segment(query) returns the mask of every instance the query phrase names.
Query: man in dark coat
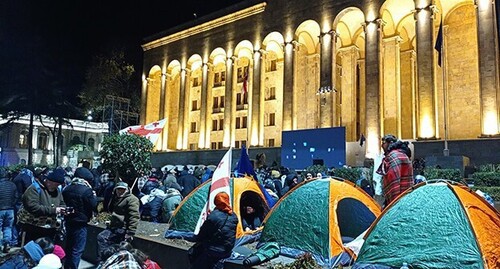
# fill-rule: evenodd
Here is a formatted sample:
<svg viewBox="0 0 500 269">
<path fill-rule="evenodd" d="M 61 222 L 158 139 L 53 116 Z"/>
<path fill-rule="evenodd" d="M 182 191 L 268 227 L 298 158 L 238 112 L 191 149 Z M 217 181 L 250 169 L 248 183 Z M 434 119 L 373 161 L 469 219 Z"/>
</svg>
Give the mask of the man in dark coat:
<svg viewBox="0 0 500 269">
<path fill-rule="evenodd" d="M 178 179 L 178 183 L 182 188 L 182 196 L 185 197 L 190 193 L 200 184 L 197 178 L 191 174 L 189 172 L 186 166 L 184 169 L 181 173 L 181 175 Z"/>
<path fill-rule="evenodd" d="M 14 222 L 14 210 L 18 197 L 17 189 L 15 184 L 9 180 L 7 171 L 2 167 L 0 167 L 0 236 L 0 247 L 4 246 L 3 247 L 3 252 L 8 254 L 10 247 L 10 243 L 12 239 L 12 229 Z"/>
<path fill-rule="evenodd" d="M 65 225 L 67 234 L 66 243 L 66 249 L 68 252 L 67 259 L 65 263 L 65 269 L 77 269 L 79 265 L 81 257 L 85 248 L 87 235 L 87 223 L 92 219 L 93 213 L 96 209 L 97 203 L 96 198 L 89 183 L 85 179 L 77 177 L 75 172 L 75 176 L 72 181 L 71 184 L 64 189 L 62 194 L 65 202 L 68 207 L 72 207 L 73 210 L 65 217 Z"/>
</svg>

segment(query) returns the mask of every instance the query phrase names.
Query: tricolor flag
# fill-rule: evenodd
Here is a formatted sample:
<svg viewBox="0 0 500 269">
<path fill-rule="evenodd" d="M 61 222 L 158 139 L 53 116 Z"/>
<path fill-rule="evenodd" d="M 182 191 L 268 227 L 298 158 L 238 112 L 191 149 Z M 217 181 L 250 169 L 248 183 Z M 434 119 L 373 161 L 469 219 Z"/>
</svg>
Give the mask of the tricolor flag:
<svg viewBox="0 0 500 269">
<path fill-rule="evenodd" d="M 120 134 L 135 134 L 140 136 L 145 137 L 148 139 L 155 145 L 166 123 L 166 118 L 161 120 L 150 123 L 146 125 L 140 125 L 130 126 L 119 131 Z"/>
<path fill-rule="evenodd" d="M 194 234 L 198 234 L 199 231 L 203 223 L 211 212 L 215 209 L 214 199 L 217 194 L 221 192 L 226 192 L 231 198 L 230 185 L 231 164 L 232 160 L 232 148 L 230 148 L 224 156 L 220 162 L 215 170 L 212 178 L 208 200 L 200 214 L 197 224 L 195 228 Z"/>
</svg>

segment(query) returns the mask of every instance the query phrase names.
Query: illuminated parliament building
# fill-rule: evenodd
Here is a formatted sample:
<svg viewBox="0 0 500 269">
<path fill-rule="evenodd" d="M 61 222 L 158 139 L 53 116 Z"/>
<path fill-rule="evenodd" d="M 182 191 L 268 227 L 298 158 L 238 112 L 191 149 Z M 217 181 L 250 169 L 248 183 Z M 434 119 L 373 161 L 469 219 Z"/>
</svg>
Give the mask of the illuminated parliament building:
<svg viewBox="0 0 500 269">
<path fill-rule="evenodd" d="M 315 1 L 283 0 L 256 1 L 247 0 L 147 38 L 142 45 L 144 52 L 141 122 L 146 124 L 166 117 L 167 123 L 156 146 L 156 151 L 188 151 L 240 147 L 244 143 L 251 147 L 280 147 L 282 131 L 344 126 L 346 131 L 346 141 L 355 143 L 365 136 L 364 155 L 369 158 L 380 151 L 380 139 L 384 134 L 391 133 L 405 140 L 424 141 L 489 139 L 499 136 L 500 83 L 499 78 L 498 1 L 492 0 L 319 0 Z"/>
</svg>

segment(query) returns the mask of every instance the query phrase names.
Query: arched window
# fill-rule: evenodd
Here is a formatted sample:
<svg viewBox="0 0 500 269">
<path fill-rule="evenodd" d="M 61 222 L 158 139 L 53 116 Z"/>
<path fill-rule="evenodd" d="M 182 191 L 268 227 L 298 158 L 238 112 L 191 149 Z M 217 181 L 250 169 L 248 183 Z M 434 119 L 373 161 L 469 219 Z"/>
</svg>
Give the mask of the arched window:
<svg viewBox="0 0 500 269">
<path fill-rule="evenodd" d="M 45 150 L 49 149 L 48 148 L 48 135 L 45 133 L 40 133 L 38 136 L 38 149 Z"/>
<path fill-rule="evenodd" d="M 95 142 L 96 141 L 92 138 L 89 138 L 88 141 L 87 145 L 89 146 L 90 150 L 94 150 Z"/>
<path fill-rule="evenodd" d="M 71 141 L 72 146 L 73 145 L 82 144 L 82 141 L 81 141 L 79 136 L 74 136 Z"/>
<path fill-rule="evenodd" d="M 19 148 L 28 148 L 28 132 L 27 130 L 23 130 L 20 132 L 19 139 Z"/>
</svg>

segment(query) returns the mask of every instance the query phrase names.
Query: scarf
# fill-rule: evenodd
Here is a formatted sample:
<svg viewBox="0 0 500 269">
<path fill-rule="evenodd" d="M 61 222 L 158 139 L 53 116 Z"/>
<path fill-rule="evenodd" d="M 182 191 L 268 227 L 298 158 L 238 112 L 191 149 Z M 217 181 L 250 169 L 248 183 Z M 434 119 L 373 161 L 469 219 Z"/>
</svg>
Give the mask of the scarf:
<svg viewBox="0 0 500 269">
<path fill-rule="evenodd" d="M 33 241 L 30 241 L 23 247 L 24 249 L 35 262 L 38 263 L 45 254 L 44 254 L 42 249 L 38 244 Z"/>
<path fill-rule="evenodd" d="M 215 207 L 219 210 L 227 213 L 228 214 L 232 214 L 233 212 L 231 208 L 229 200 L 229 196 L 228 194 L 224 192 L 219 192 L 215 197 L 214 201 Z"/>
</svg>

